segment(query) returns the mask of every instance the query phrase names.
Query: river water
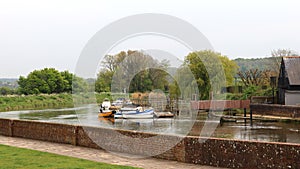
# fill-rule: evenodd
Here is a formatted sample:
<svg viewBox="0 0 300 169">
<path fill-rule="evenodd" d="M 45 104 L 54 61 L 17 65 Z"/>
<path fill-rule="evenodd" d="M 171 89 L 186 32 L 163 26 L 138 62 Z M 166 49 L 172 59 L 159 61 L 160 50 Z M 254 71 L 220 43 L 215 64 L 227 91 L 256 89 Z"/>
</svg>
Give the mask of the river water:
<svg viewBox="0 0 300 169">
<path fill-rule="evenodd" d="M 191 119 L 186 117 L 178 118 L 180 117 L 172 118 L 136 119 L 98 119 L 98 106 L 89 105 L 88 106 L 76 108 L 58 109 L 36 110 L 14 111 L 0 113 L 0 118 L 16 119 L 20 119 L 37 121 L 70 124 L 76 124 L 90 126 L 113 128 L 130 130 L 157 133 L 163 133 L 177 135 L 190 135 L 199 136 L 201 132 L 205 134 L 204 130 L 204 126 L 206 123 L 211 126 L 212 133 L 208 132 L 208 136 L 220 138 L 224 138 L 244 140 L 253 140 L 260 141 L 277 142 L 300 143 L 300 124 L 292 123 L 270 122 L 264 122 L 254 121 L 252 125 L 248 122 L 247 123 L 241 122 L 228 122 L 221 124 L 217 121 L 210 120 L 206 119 L 206 116 L 194 119 Z"/>
</svg>

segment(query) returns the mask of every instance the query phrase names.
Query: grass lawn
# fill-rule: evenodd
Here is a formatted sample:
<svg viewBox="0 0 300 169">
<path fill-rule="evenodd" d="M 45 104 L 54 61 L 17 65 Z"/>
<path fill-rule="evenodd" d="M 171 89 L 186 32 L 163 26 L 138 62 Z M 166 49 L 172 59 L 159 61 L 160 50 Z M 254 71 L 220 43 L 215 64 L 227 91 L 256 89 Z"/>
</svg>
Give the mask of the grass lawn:
<svg viewBox="0 0 300 169">
<path fill-rule="evenodd" d="M 95 162 L 81 159 L 57 155 L 49 153 L 26 149 L 13 147 L 2 145 L 0 145 L 0 169 L 36 169 L 40 168 L 55 169 L 134 169 L 134 167 L 123 166 L 113 165 L 102 163 Z"/>
</svg>

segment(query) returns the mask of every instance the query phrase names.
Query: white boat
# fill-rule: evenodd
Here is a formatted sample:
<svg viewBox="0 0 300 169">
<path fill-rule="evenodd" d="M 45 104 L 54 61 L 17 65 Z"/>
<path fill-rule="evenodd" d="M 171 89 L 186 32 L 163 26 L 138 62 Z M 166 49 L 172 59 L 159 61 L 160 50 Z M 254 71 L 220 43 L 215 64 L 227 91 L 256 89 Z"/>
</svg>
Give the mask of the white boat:
<svg viewBox="0 0 300 169">
<path fill-rule="evenodd" d="M 126 112 L 130 111 L 134 111 L 138 110 L 137 107 L 123 107 L 119 109 L 121 110 L 119 111 Z"/>
<path fill-rule="evenodd" d="M 117 100 L 113 102 L 112 105 L 119 107 L 122 107 L 124 103 L 123 100 Z"/>
<path fill-rule="evenodd" d="M 114 116 L 115 119 L 122 119 L 123 118 L 123 114 L 119 111 L 115 113 Z"/>
<path fill-rule="evenodd" d="M 153 108 L 149 108 L 144 110 L 144 108 L 142 107 L 138 107 L 134 108 L 126 108 L 121 109 L 116 113 L 114 114 L 114 118 L 117 119 L 123 118 L 128 119 L 146 119 L 153 118 L 154 116 L 154 110 Z"/>
<path fill-rule="evenodd" d="M 138 109 L 134 111 L 130 111 L 122 112 L 123 116 L 123 118 L 128 119 L 146 119 L 153 118 L 154 116 L 154 109 L 151 108 L 149 109 L 144 110 L 140 107 L 138 107 Z"/>
<path fill-rule="evenodd" d="M 151 113 L 154 113 L 154 109 L 153 108 L 149 108 L 145 109 L 144 108 L 139 106 L 140 107 L 125 107 L 120 109 L 121 113 L 124 114 L 129 114 L 144 113 L 149 113 L 147 114 Z"/>
</svg>

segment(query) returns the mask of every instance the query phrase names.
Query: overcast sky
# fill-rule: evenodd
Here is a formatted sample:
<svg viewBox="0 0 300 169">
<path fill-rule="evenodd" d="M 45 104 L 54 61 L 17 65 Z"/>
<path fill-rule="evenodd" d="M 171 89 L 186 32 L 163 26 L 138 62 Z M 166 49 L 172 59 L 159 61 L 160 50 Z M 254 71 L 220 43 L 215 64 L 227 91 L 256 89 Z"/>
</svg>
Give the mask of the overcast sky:
<svg viewBox="0 0 300 169">
<path fill-rule="evenodd" d="M 269 56 L 272 49 L 277 49 L 281 48 L 290 49 L 300 52 L 300 14 L 299 10 L 300 4 L 299 0 L 201 0 L 185 0 L 187 1 L 165 0 L 161 1 L 157 0 L 106 0 L 94 1 L 90 0 L 86 1 L 82 0 L 0 0 L 0 78 L 16 78 L 20 75 L 26 75 L 33 70 L 48 67 L 53 67 L 59 70 L 67 70 L 74 72 L 77 60 L 83 48 L 90 38 L 98 31 L 105 26 L 117 20 L 130 15 L 145 13 L 158 13 L 171 15 L 184 20 L 192 24 L 207 37 L 215 50 L 232 59 L 240 57 L 248 58 Z M 143 48 L 140 42 L 148 38 L 153 45 L 148 48 L 155 48 L 157 44 L 157 37 L 141 37 L 139 38 L 128 40 L 125 44 L 117 46 L 112 52 L 116 52 L 120 50 L 131 49 L 138 49 Z M 177 57 L 183 57 L 189 51 L 174 49 L 175 44 L 170 46 L 171 42 L 165 48 L 176 53 Z"/>
</svg>

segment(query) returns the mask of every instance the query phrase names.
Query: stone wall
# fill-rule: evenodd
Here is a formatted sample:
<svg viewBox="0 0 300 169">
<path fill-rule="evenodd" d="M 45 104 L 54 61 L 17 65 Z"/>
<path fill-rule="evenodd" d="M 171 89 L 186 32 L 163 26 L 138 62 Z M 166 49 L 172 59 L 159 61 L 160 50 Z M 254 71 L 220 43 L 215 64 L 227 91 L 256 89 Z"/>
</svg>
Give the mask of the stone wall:
<svg viewBox="0 0 300 169">
<path fill-rule="evenodd" d="M 253 114 L 266 115 L 276 116 L 287 117 L 296 118 L 300 118 L 300 106 L 281 105 L 276 104 L 251 104 L 250 107 L 251 111 L 252 109 Z"/>
<path fill-rule="evenodd" d="M 236 168 L 247 168 L 251 169 L 256 168 L 300 168 L 300 145 L 296 144 L 278 143 L 257 142 L 251 141 L 232 140 L 224 139 L 214 139 L 216 138 L 207 139 L 204 143 L 200 143 L 198 138 L 193 137 L 185 138 L 186 146 L 185 150 L 186 152 L 186 158 L 185 162 L 206 165 L 221 167 Z"/>
<path fill-rule="evenodd" d="M 157 158 L 180 161 L 183 162 L 220 167 L 239 168 L 300 168 L 300 144 L 274 143 L 247 141 L 223 139 L 211 138 L 201 138 L 189 136 L 185 137 L 170 135 L 161 135 L 131 131 L 91 127 L 50 123 L 16 120 L 0 119 L 0 134 L 8 136 L 35 139 L 54 142 L 70 144 L 94 148 L 100 148 L 97 144 L 106 150 L 111 151 L 125 153 L 148 156 L 172 145 L 171 142 L 178 142 L 175 146 L 170 147 L 170 149 L 154 156 Z"/>
<path fill-rule="evenodd" d="M 12 129 L 11 131 L 12 127 L 11 126 L 13 121 L 8 119 L 1 119 L 0 126 L 0 134 L 6 136 L 12 136 Z"/>
</svg>

